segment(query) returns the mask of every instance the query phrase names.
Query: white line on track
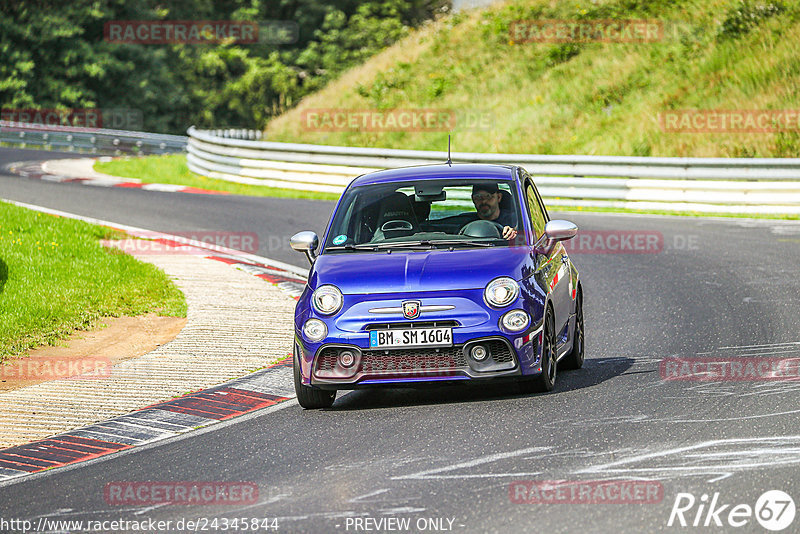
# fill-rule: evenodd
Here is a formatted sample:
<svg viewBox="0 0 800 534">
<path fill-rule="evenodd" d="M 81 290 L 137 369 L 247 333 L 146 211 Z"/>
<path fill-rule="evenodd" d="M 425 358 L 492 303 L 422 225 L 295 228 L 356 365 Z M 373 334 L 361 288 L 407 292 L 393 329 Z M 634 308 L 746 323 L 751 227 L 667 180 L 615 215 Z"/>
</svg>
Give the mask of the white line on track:
<svg viewBox="0 0 800 534">
<path fill-rule="evenodd" d="M 367 498 L 376 496 L 391 491 L 388 489 L 381 489 L 374 491 L 348 500 L 349 503 L 357 503 L 360 501 L 364 501 L 362 500 Z"/>
<path fill-rule="evenodd" d="M 640 476 L 642 475 L 666 478 L 673 476 L 716 475 L 715 481 L 728 477 L 738 472 L 763 467 L 774 467 L 800 464 L 800 436 L 773 436 L 767 437 L 709 440 L 690 445 L 636 455 L 607 463 L 593 466 L 575 471 L 576 474 L 588 474 Z M 673 460 L 682 465 L 669 465 L 651 466 L 650 460 L 669 462 Z M 693 459 L 700 460 L 717 460 L 713 462 L 687 465 L 686 459 Z M 729 448 L 720 452 L 712 449 Z"/>
<path fill-rule="evenodd" d="M 752 350 L 768 348 L 784 349 L 787 348 L 800 346 L 800 341 L 795 341 L 791 342 L 786 342 L 769 344 L 757 345 L 728 346 L 718 347 L 718 350 L 738 350 L 742 349 L 747 350 Z"/>
<path fill-rule="evenodd" d="M 501 460 L 538 452 L 550 451 L 550 447 L 531 447 L 503 453 L 497 453 L 481 457 L 476 459 L 458 463 L 443 467 L 418 472 L 411 474 L 392 477 L 391 480 L 401 480 L 414 479 L 421 480 L 425 479 L 466 478 L 486 478 L 508 476 L 534 476 L 542 473 L 514 473 L 482 474 L 448 475 L 439 475 L 439 473 L 469 468 Z"/>
</svg>

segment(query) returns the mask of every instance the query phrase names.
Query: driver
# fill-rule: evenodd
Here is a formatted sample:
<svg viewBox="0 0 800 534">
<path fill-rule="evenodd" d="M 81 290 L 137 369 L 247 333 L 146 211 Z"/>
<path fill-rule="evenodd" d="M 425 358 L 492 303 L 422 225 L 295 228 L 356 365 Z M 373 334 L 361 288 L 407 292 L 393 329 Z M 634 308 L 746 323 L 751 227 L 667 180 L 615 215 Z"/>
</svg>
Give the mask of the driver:
<svg viewBox="0 0 800 534">
<path fill-rule="evenodd" d="M 472 200 L 475 206 L 477 213 L 479 219 L 495 222 L 503 227 L 502 233 L 502 237 L 507 240 L 513 239 L 517 236 L 516 223 L 516 214 L 511 210 L 501 209 L 500 206 L 502 195 L 496 183 L 489 182 L 474 185 L 472 192 Z"/>
</svg>

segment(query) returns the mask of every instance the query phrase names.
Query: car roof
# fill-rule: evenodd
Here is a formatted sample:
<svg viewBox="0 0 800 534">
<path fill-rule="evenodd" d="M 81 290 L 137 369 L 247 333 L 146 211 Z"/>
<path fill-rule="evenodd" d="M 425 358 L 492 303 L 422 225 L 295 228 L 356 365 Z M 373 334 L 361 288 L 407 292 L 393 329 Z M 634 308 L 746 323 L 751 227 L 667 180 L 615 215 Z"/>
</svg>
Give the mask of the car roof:
<svg viewBox="0 0 800 534">
<path fill-rule="evenodd" d="M 375 184 L 408 181 L 415 181 L 423 179 L 445 179 L 449 178 L 511 180 L 515 179 L 514 167 L 510 165 L 480 164 L 435 164 L 397 168 L 378 171 L 365 174 L 353 180 L 352 186 L 370 185 Z"/>
</svg>

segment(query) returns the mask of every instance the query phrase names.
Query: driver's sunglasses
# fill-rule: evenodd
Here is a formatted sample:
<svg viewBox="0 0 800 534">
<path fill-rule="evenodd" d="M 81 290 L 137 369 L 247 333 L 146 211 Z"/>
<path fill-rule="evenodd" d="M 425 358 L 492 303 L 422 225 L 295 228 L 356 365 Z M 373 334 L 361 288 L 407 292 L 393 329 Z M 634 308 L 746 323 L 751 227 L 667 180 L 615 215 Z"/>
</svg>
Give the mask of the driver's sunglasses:
<svg viewBox="0 0 800 534">
<path fill-rule="evenodd" d="M 477 193 L 479 194 L 474 194 L 472 195 L 472 199 L 478 201 L 484 201 L 489 199 L 492 195 L 491 193 Z"/>
</svg>

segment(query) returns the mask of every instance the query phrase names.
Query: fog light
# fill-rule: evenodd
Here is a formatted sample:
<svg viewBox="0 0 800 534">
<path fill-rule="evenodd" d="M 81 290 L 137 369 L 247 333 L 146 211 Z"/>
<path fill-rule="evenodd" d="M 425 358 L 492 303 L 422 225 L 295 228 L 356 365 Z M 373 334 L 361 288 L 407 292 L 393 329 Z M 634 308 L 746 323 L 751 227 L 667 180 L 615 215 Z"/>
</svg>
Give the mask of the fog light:
<svg viewBox="0 0 800 534">
<path fill-rule="evenodd" d="M 341 366 L 347 368 L 351 367 L 354 363 L 355 359 L 353 352 L 348 350 L 344 350 L 339 353 L 339 362 Z"/>
<path fill-rule="evenodd" d="M 485 360 L 488 356 L 488 352 L 486 348 L 482 345 L 475 345 L 471 350 L 471 355 L 473 359 L 477 361 L 481 361 Z"/>
<path fill-rule="evenodd" d="M 311 318 L 306 322 L 303 328 L 303 333 L 308 340 L 312 342 L 318 342 L 325 338 L 327 334 L 327 328 L 325 324 L 318 319 Z"/>
<path fill-rule="evenodd" d="M 528 327 L 530 321 L 527 313 L 522 310 L 512 310 L 504 315 L 501 321 L 504 328 L 512 332 L 518 332 L 523 330 Z"/>
</svg>

